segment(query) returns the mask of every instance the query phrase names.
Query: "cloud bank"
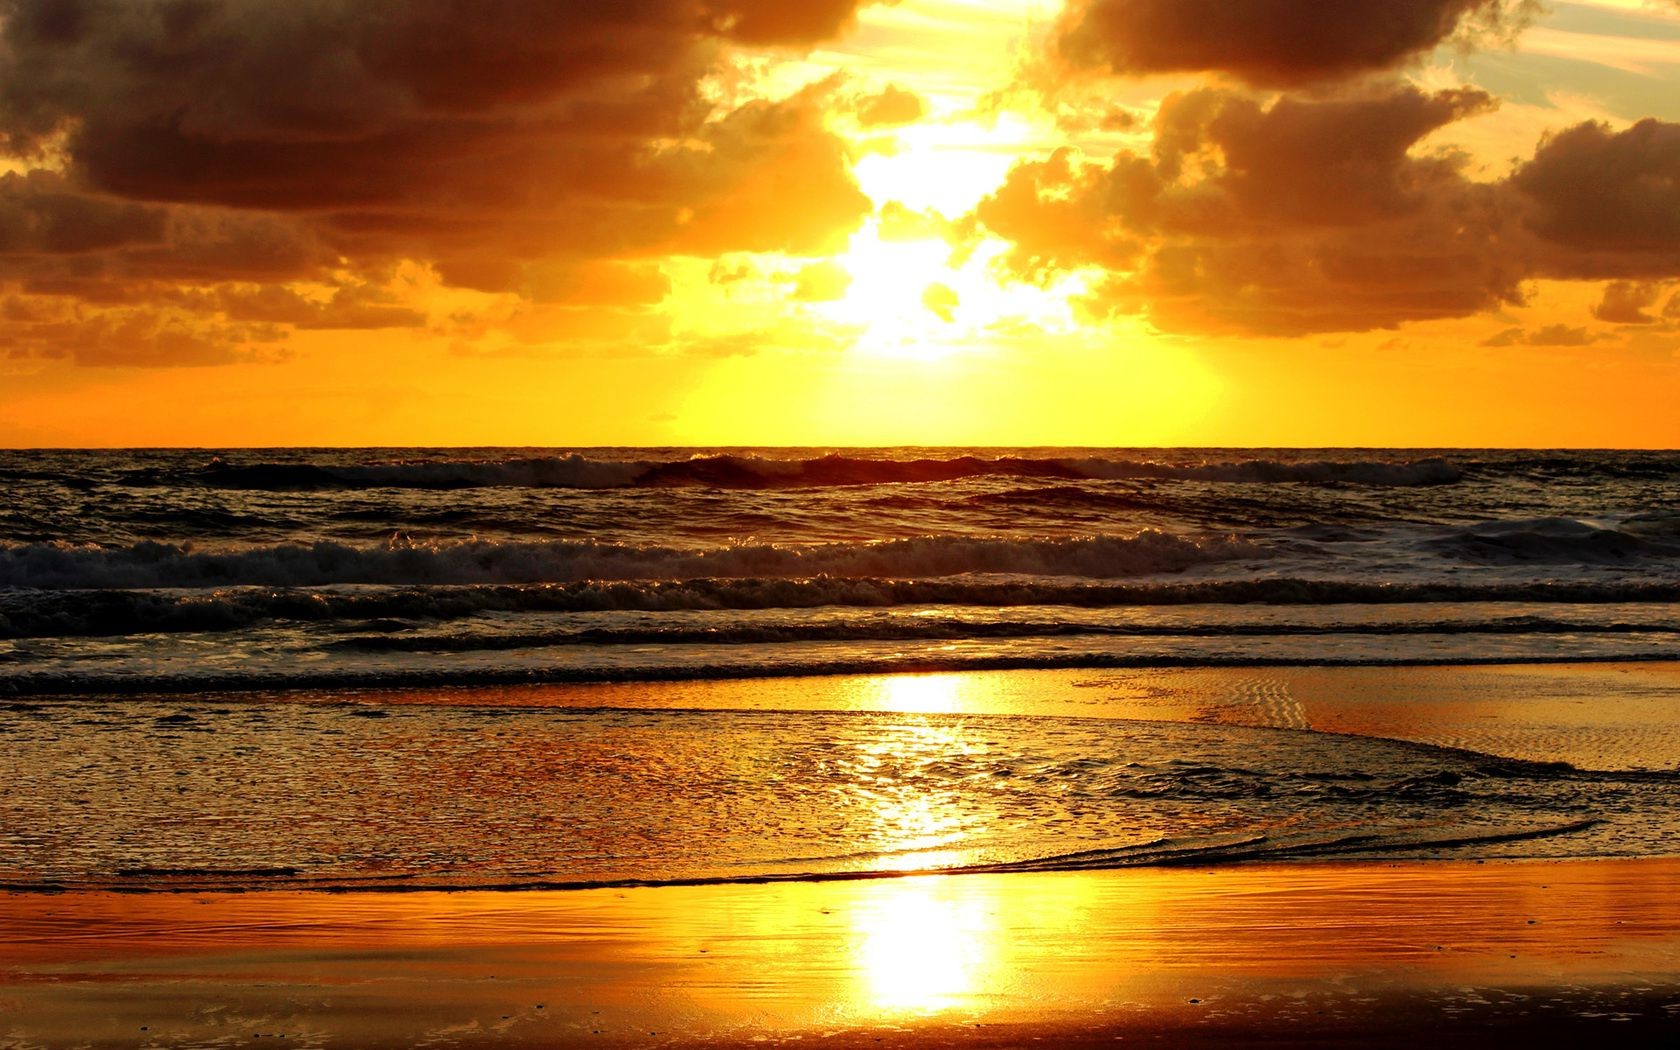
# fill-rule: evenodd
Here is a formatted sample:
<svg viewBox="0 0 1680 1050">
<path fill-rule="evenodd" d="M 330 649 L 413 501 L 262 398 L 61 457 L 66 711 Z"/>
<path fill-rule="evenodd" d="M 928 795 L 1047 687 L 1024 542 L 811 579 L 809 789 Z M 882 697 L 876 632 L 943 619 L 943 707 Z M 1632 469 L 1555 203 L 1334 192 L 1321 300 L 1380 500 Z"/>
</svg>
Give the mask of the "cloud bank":
<svg viewBox="0 0 1680 1050">
<path fill-rule="evenodd" d="M 0 278 L 21 308 L 48 309 L 39 297 L 72 297 L 84 317 L 114 303 L 159 331 L 238 295 L 264 301 L 268 324 L 411 321 L 248 288 L 183 302 L 167 285 L 325 281 L 327 303 L 406 259 L 429 263 L 449 285 L 542 298 L 558 294 L 554 273 L 670 252 L 821 251 L 859 221 L 869 206 L 852 180 L 844 147 L 822 125 L 823 98 L 811 92 L 724 109 L 708 99 L 704 82 L 729 44 L 801 48 L 840 32 L 855 15 L 853 0 L 790 5 L 761 0 L 638 0 L 610 4 L 565 0 L 6 0 L 0 4 L 0 149 L 29 171 L 0 179 Z M 0 321 L 0 348 L 32 354 L 39 340 Z M 133 363 L 166 363 L 173 355 L 156 339 Z M 217 357 L 194 345 L 180 360 L 211 361 Z M 237 357 L 243 344 L 222 339 L 223 358 Z"/>
</svg>

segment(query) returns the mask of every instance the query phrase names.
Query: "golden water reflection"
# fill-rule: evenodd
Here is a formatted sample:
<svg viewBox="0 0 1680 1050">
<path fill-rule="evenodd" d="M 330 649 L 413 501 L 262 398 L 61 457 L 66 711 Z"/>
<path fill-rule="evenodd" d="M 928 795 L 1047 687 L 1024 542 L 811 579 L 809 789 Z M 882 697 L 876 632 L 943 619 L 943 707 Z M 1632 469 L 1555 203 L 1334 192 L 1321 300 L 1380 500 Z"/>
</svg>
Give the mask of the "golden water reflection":
<svg viewBox="0 0 1680 1050">
<path fill-rule="evenodd" d="M 915 870 L 959 866 L 973 860 L 961 847 L 977 828 L 974 800 L 955 789 L 937 769 L 984 749 L 969 737 L 960 721 L 908 717 L 879 736 L 859 742 L 835 790 L 865 803 L 871 812 L 869 849 L 879 853 L 874 867 L 889 870 Z M 878 680 L 891 708 L 914 716 L 960 710 L 961 675 L 934 675 Z"/>
<path fill-rule="evenodd" d="M 895 676 L 879 676 L 865 681 L 877 694 L 876 703 L 881 710 L 927 713 L 956 713 L 964 710 L 964 690 L 976 687 L 975 676 L 958 674 L 918 674 Z"/>
</svg>

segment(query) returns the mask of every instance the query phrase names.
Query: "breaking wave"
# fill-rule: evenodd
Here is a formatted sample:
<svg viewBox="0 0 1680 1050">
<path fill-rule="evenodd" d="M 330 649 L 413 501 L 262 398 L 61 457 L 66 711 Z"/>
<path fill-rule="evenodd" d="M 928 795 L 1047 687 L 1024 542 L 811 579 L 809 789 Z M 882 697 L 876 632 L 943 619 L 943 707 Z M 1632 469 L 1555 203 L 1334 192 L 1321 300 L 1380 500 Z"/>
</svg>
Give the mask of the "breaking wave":
<svg viewBox="0 0 1680 1050">
<path fill-rule="evenodd" d="M 965 606 L 998 608 L 1021 606 L 1111 607 L 1246 604 L 1317 606 L 1495 602 L 1603 604 L 1680 602 L 1680 583 L 1522 583 L 1518 584 L 1398 583 L 1284 578 L 1156 583 L 1084 584 L 1049 581 L 917 580 L 817 577 L 797 579 L 751 578 L 672 581 L 588 581 L 562 584 L 407 586 L 376 588 L 231 587 L 193 591 L 151 589 L 0 591 L 0 638 L 118 635 L 145 632 L 196 632 L 234 630 L 274 621 L 451 621 L 498 613 L 676 612 L 684 611 Z M 1523 630 L 1549 629 L 1536 623 Z"/>
<path fill-rule="evenodd" d="M 1133 535 L 1026 539 L 943 537 L 796 545 L 746 544 L 699 550 L 672 547 L 569 540 L 498 542 L 478 539 L 430 543 L 398 538 L 374 547 L 328 541 L 221 550 L 147 541 L 124 547 L 40 543 L 0 545 L 0 587 L 63 588 L 140 588 L 262 585 L 542 583 L 593 580 L 840 576 L 921 577 L 989 573 L 1110 578 L 1179 572 L 1197 565 L 1266 556 L 1259 547 L 1232 537 L 1184 538 L 1152 530 Z"/>
<path fill-rule="evenodd" d="M 1431 541 L 1431 546 L 1450 556 L 1486 564 L 1550 563 L 1577 564 L 1618 564 L 1639 558 L 1680 556 L 1680 513 L 1658 511 L 1627 518 L 1614 527 L 1560 517 L 1482 523 L 1456 530 L 1444 537 Z"/>
</svg>

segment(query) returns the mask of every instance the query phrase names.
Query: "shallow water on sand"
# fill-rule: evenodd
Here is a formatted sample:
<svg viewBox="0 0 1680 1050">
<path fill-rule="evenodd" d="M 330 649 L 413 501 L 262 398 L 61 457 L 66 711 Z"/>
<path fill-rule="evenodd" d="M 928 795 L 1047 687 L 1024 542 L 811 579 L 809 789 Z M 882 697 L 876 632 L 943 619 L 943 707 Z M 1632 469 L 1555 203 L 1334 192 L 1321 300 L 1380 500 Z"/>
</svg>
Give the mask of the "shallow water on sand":
<svg viewBox="0 0 1680 1050">
<path fill-rule="evenodd" d="M 1502 669 L 1492 678 L 1452 669 L 947 675 L 447 692 L 36 700 L 0 708 L 0 776 L 9 786 L 0 807 L 0 883 L 37 887 L 520 886 L 866 875 L 930 869 L 1009 870 L 1328 857 L 1645 856 L 1672 853 L 1680 831 L 1680 773 L 1663 760 L 1680 735 L 1680 675 L 1650 667 L 1618 682 L 1619 668 Z M 1619 757 L 1593 770 L 1558 763 L 1548 747 L 1575 756 Z M 1424 742 L 1443 735 L 1485 745 L 1479 752 Z M 1435 698 L 1396 708 L 1396 697 Z"/>
</svg>

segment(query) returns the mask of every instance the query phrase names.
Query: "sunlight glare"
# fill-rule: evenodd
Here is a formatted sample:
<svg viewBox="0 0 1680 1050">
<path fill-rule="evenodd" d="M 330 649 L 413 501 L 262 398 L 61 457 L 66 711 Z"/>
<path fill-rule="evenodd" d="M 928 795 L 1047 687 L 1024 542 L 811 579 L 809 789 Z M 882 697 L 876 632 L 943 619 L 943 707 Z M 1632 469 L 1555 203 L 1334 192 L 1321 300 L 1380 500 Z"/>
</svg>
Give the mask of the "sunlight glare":
<svg viewBox="0 0 1680 1050">
<path fill-rule="evenodd" d="M 999 242 L 986 241 L 953 266 L 953 247 L 940 238 L 884 239 L 879 221 L 873 220 L 851 237 L 847 251 L 835 258 L 852 279 L 844 295 L 835 301 L 815 304 L 812 311 L 826 321 L 860 329 L 856 349 L 887 357 L 937 360 L 961 351 L 974 351 L 993 341 L 998 331 L 1025 325 L 1047 332 L 1067 331 L 1077 325 L 1068 296 L 1077 287 L 1070 283 L 1042 287 L 1015 282 L 1000 284 L 991 265 L 1004 246 Z"/>
<path fill-rule="evenodd" d="M 974 998 L 997 950 L 996 922 L 980 901 L 955 893 L 946 877 L 904 879 L 859 902 L 853 925 L 859 936 L 855 957 L 865 997 L 881 1010 L 927 1014 L 958 1007 Z"/>
<path fill-rule="evenodd" d="M 893 675 L 879 679 L 879 709 L 905 712 L 946 714 L 958 712 L 963 708 L 961 692 L 966 677 L 958 674 Z"/>
</svg>

